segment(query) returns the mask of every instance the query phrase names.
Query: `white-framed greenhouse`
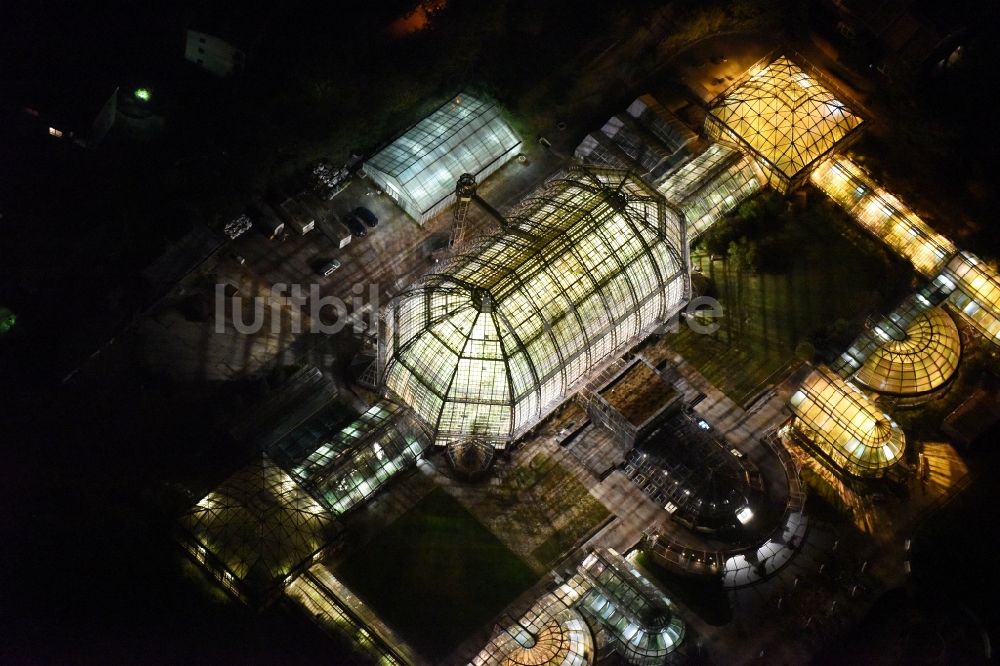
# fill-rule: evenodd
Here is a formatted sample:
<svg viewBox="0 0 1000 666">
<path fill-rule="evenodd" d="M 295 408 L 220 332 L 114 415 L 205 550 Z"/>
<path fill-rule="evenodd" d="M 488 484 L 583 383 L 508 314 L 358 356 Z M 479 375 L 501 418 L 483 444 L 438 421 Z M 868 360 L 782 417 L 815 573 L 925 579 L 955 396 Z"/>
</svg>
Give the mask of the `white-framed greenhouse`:
<svg viewBox="0 0 1000 666">
<path fill-rule="evenodd" d="M 575 168 L 552 179 L 519 206 L 502 230 L 468 245 L 439 271 L 425 276 L 391 302 L 380 341 L 381 378 L 389 396 L 410 407 L 432 429 L 437 445 L 471 437 L 495 442 L 499 448 L 524 433 L 561 402 L 588 374 L 641 340 L 684 305 L 691 292 L 683 218 L 661 195 L 633 174 L 618 170 Z"/>
<path fill-rule="evenodd" d="M 714 142 L 702 152 L 685 162 L 660 183 L 657 189 L 672 203 L 678 206 L 685 215 L 688 241 L 692 241 L 703 233 L 726 214 L 767 184 L 766 178 L 753 158 L 745 152 Z"/>
<path fill-rule="evenodd" d="M 456 182 L 463 173 L 473 174 L 480 183 L 517 154 L 521 141 L 494 104 L 464 93 L 455 97 L 418 122 L 365 162 L 365 169 L 374 182 L 408 214 L 421 224 L 454 203 Z"/>
</svg>

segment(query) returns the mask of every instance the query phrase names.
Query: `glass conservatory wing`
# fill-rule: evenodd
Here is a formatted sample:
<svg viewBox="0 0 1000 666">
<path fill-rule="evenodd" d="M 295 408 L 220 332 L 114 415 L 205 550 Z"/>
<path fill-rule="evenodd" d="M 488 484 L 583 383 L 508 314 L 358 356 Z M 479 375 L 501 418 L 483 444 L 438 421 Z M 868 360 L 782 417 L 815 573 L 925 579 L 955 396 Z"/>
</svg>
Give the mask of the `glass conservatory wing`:
<svg viewBox="0 0 1000 666">
<path fill-rule="evenodd" d="M 867 173 L 847 157 L 839 156 L 822 161 L 810 175 L 810 181 L 841 206 L 870 233 L 890 246 L 896 253 L 910 261 L 918 272 L 926 276 L 936 275 L 956 252 L 955 246 L 945 237 L 938 234 L 898 199 L 875 183 Z"/>
<path fill-rule="evenodd" d="M 880 411 L 863 392 L 848 383 L 823 365 L 813 371 L 792 395 L 789 402 L 795 418 L 794 424 L 797 430 L 829 457 L 839 467 L 849 473 L 860 476 L 877 476 L 897 462 L 903 454 L 905 439 L 902 430 L 888 415 Z"/>
<path fill-rule="evenodd" d="M 766 180 L 752 157 L 740 151 L 716 143 L 711 145 L 703 152 L 689 160 L 663 180 L 657 188 L 669 201 L 681 209 L 686 220 L 688 242 L 692 241 L 764 185 Z"/>
<path fill-rule="evenodd" d="M 387 400 L 382 400 L 335 436 L 337 456 L 326 455 L 327 445 L 321 446 L 303 465 L 292 470 L 302 485 L 336 514 L 344 513 L 369 499 L 399 472 L 413 464 L 430 444 L 419 424 L 408 410 Z"/>
<path fill-rule="evenodd" d="M 957 368 L 961 354 L 961 340 L 957 327 L 949 314 L 941 308 L 935 308 L 921 314 L 907 329 L 904 338 L 899 340 L 890 338 L 870 356 L 854 377 L 856 381 L 876 391 L 902 396 L 926 393 L 942 386 L 949 380 Z"/>
<path fill-rule="evenodd" d="M 971 253 L 961 252 L 953 258 L 941 276 L 955 286 L 949 298 L 949 302 L 972 322 L 982 335 L 995 344 L 1000 344 L 1000 273 Z"/>
</svg>

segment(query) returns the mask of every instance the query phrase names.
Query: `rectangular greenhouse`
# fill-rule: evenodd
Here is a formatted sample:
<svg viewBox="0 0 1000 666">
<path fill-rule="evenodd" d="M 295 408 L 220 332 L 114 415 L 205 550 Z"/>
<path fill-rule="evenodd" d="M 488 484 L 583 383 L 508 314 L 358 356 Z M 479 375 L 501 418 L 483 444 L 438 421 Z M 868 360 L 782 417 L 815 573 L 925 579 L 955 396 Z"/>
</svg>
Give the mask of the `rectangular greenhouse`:
<svg viewBox="0 0 1000 666">
<path fill-rule="evenodd" d="M 387 400 L 382 400 L 319 447 L 300 464 L 291 470 L 294 477 L 327 507 L 336 514 L 342 514 L 367 500 L 385 485 L 396 474 L 412 465 L 429 445 L 428 439 L 409 411 Z"/>
<path fill-rule="evenodd" d="M 365 168 L 375 183 L 400 205 L 402 209 L 421 224 L 454 203 L 456 182 L 463 173 L 471 173 L 479 183 L 516 155 L 521 141 L 504 119 L 496 106 L 467 94 L 460 94 L 414 125 L 365 163 Z"/>
<path fill-rule="evenodd" d="M 766 180 L 753 158 L 741 151 L 714 142 L 703 152 L 693 157 L 666 178 L 657 188 L 670 202 L 680 207 L 685 217 L 689 243 L 703 233 L 726 214 L 765 185 Z"/>
<path fill-rule="evenodd" d="M 935 232 L 918 216 L 897 198 L 876 184 L 864 170 L 844 155 L 827 159 L 817 166 L 810 177 L 811 182 L 841 206 L 869 232 L 890 246 L 896 253 L 910 261 L 919 273 L 925 276 L 935 275 L 943 268 L 956 249 L 949 239 Z"/>
</svg>

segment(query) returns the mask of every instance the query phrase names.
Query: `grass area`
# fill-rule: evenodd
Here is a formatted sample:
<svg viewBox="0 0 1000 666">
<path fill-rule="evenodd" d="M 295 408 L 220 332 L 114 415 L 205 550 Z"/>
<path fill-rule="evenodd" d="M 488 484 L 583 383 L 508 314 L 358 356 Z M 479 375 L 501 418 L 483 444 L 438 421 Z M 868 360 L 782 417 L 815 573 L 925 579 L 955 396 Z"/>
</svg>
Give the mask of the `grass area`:
<svg viewBox="0 0 1000 666">
<path fill-rule="evenodd" d="M 524 530 L 525 526 L 531 526 L 528 531 L 540 535 L 549 534 L 529 552 L 543 569 L 551 567 L 562 554 L 610 515 L 606 507 L 591 495 L 585 486 L 566 469 L 544 453 L 539 453 L 525 466 L 516 469 L 503 480 L 502 489 L 503 494 L 518 498 L 511 502 L 503 521 L 509 530 Z"/>
<path fill-rule="evenodd" d="M 789 210 L 762 195 L 763 204 L 740 208 L 739 214 L 702 241 L 692 254 L 692 262 L 711 282 L 711 292 L 724 306 L 719 330 L 711 335 L 696 334 L 685 326 L 667 339 L 668 345 L 697 367 L 713 383 L 740 405 L 752 400 L 774 374 L 798 358 L 811 358 L 817 349 L 822 357 L 832 356 L 847 346 L 862 326 L 864 316 L 890 308 L 909 290 L 913 272 L 854 231 L 853 226 L 819 194 L 813 194 L 805 210 Z"/>
<path fill-rule="evenodd" d="M 363 599 L 422 654 L 437 663 L 473 632 L 486 623 L 538 579 L 531 569 L 445 491 L 437 488 L 337 568 L 336 575 Z"/>
<path fill-rule="evenodd" d="M 544 565 L 551 566 L 570 548 L 591 530 L 608 518 L 610 514 L 606 507 L 588 494 L 581 498 L 582 504 L 579 511 L 574 515 L 574 519 L 557 530 L 532 551 L 532 555 L 536 560 Z"/>
</svg>

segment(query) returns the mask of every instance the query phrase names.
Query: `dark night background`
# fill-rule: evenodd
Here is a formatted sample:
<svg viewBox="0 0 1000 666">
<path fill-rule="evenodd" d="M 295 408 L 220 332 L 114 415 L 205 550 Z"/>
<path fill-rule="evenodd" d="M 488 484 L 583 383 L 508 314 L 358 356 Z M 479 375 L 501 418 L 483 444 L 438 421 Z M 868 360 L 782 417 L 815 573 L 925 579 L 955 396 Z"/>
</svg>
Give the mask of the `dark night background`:
<svg viewBox="0 0 1000 666">
<path fill-rule="evenodd" d="M 164 486 L 199 465 L 206 476 L 222 472 L 241 451 L 222 430 L 202 387 L 174 387 L 137 369 L 114 367 L 64 383 L 63 379 L 149 303 L 138 272 L 196 222 L 211 222 L 238 211 L 253 193 L 323 154 L 343 161 L 352 150 L 370 150 L 449 93 L 477 84 L 524 116 L 557 97 L 574 77 L 574 54 L 598 48 L 654 6 L 676 5 L 679 17 L 713 3 L 748 12 L 771 6 L 779 31 L 828 28 L 820 2 L 582 3 L 570 0 L 451 1 L 429 31 L 394 41 L 383 28 L 414 4 L 403 0 L 370 3 L 232 2 L 255 41 L 242 76 L 217 80 L 183 62 L 184 30 L 207 6 L 195 1 L 72 3 L 68 2 L 3 3 L 0 16 L 0 303 L 20 316 L 14 332 L 0 339 L 0 451 L 0 558 L 0 662 L 344 662 L 346 654 L 304 620 L 278 608 L 258 614 L 215 601 L 181 558 L 172 538 L 172 516 L 163 507 Z M 987 257 L 1000 254 L 996 177 L 996 68 L 1000 58 L 992 12 L 969 33 L 969 66 L 949 78 L 882 82 L 876 94 L 887 108 L 908 109 L 896 131 L 909 141 L 876 146 L 888 173 L 920 183 L 921 198 L 948 202 L 943 211 L 959 244 Z M 899 630 L 899 617 L 929 617 L 966 605 L 995 625 L 995 553 L 988 547 L 998 515 L 996 431 L 969 454 L 976 479 L 969 493 L 934 519 L 918 540 L 913 588 L 884 602 L 848 644 L 831 651 L 830 662 L 877 663 L 879 635 Z M 23 132 L 16 120 L 24 97 L 41 89 L 74 90 L 83 82 L 151 87 L 154 107 L 166 120 L 163 130 L 147 135 L 113 131 L 97 151 L 86 151 Z M 631 93 L 611 93 L 599 117 Z M 958 3 L 947 8 L 960 16 L 979 3 Z"/>
</svg>

